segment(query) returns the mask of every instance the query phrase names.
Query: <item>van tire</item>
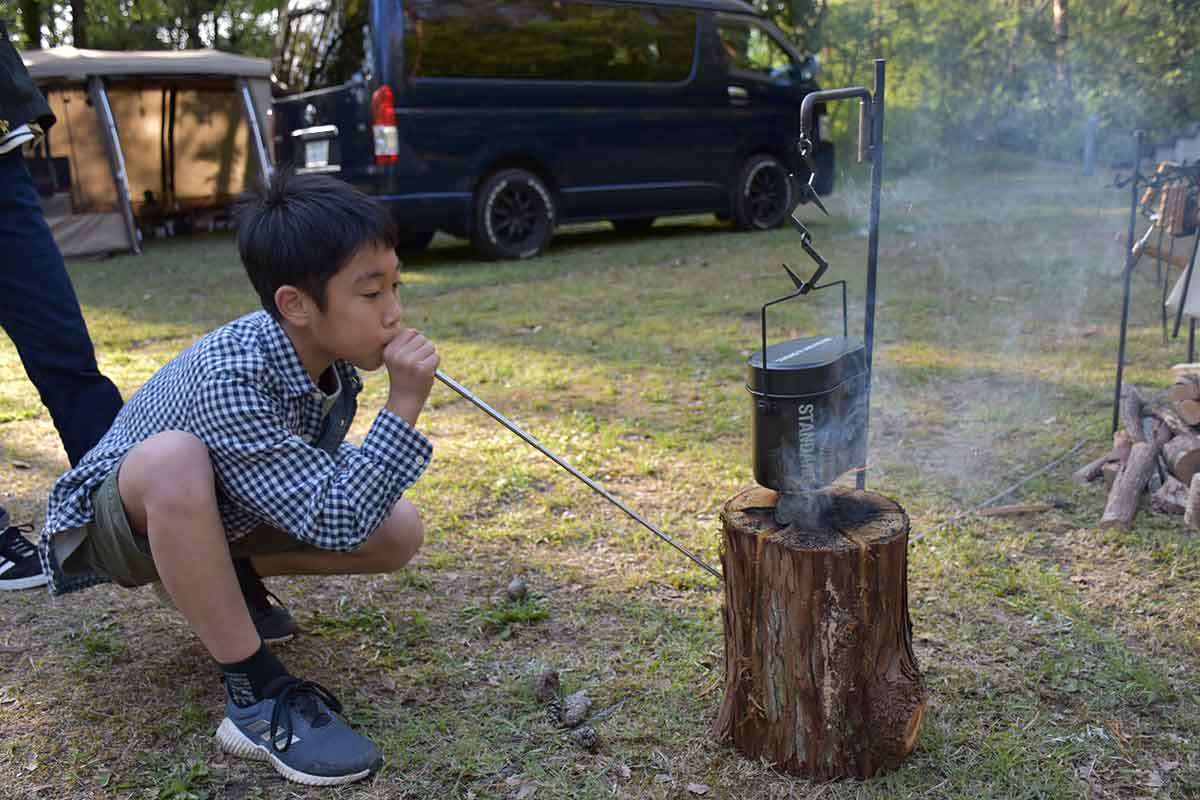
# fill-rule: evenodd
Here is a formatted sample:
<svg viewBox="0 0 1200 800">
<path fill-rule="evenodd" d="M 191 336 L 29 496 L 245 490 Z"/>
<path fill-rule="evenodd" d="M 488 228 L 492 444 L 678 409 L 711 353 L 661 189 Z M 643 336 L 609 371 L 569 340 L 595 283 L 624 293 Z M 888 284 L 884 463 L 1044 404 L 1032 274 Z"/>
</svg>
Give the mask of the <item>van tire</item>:
<svg viewBox="0 0 1200 800">
<path fill-rule="evenodd" d="M 655 217 L 648 217 L 644 218 L 636 218 L 616 219 L 610 221 L 618 235 L 637 235 L 646 233 L 651 229 L 655 221 Z"/>
<path fill-rule="evenodd" d="M 777 157 L 767 154 L 759 154 L 748 158 L 739 174 L 732 205 L 734 226 L 742 230 L 768 230 L 778 227 L 792 210 L 794 202 L 792 185 L 787 168 Z"/>
<path fill-rule="evenodd" d="M 396 245 L 395 250 L 398 255 L 421 252 L 427 248 L 435 235 L 435 231 L 417 231 L 401 229 L 397 233 Z"/>
<path fill-rule="evenodd" d="M 523 259 L 535 257 L 545 250 L 553 236 L 556 216 L 553 198 L 542 180 L 529 171 L 517 167 L 499 171 L 488 177 L 480 186 L 474 198 L 472 226 L 472 242 L 477 251 L 487 259 Z"/>
</svg>

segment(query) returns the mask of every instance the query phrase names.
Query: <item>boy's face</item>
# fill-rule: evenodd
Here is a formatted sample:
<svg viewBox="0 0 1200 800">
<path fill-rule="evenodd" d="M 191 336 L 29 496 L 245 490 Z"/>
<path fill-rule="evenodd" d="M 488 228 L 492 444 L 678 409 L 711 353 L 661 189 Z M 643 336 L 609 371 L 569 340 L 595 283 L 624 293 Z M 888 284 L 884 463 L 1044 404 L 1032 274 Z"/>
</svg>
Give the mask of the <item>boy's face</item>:
<svg viewBox="0 0 1200 800">
<path fill-rule="evenodd" d="M 383 364 L 383 349 L 401 330 L 403 309 L 398 297 L 398 260 L 393 250 L 371 244 L 363 247 L 330 279 L 326 287 L 326 306 L 324 312 L 316 311 L 310 321 L 310 333 L 315 343 L 331 358 L 345 360 L 364 370 L 375 370 Z"/>
</svg>

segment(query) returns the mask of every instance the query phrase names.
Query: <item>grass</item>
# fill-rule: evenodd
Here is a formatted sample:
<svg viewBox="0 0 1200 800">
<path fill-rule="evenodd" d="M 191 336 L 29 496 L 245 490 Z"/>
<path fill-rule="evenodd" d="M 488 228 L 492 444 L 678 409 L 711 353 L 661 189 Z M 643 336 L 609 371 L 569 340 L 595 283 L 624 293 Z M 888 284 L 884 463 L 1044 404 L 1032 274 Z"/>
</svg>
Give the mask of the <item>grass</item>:
<svg viewBox="0 0 1200 800">
<path fill-rule="evenodd" d="M 927 534 L 910 546 L 909 587 L 916 653 L 932 697 L 916 750 L 899 771 L 870 781 L 813 785 L 743 759 L 710 735 L 722 688 L 721 593 L 712 579 L 451 392 L 437 386 L 421 425 L 436 445 L 434 464 L 410 494 L 427 519 L 427 544 L 412 566 L 398 575 L 273 580 L 305 632 L 278 652 L 293 671 L 327 685 L 386 754 L 386 766 L 373 782 L 322 792 L 285 784 L 264 766 L 228 759 L 211 744 L 223 696 L 209 659 L 181 619 L 149 591 L 102 587 L 51 601 L 39 592 L 16 593 L 0 603 L 0 797 L 681 798 L 697 783 L 713 798 L 1200 798 L 1200 538 L 1145 510 L 1130 533 L 1097 530 L 1103 494 L 1070 484 L 1070 470 L 1106 449 L 1118 324 L 1126 194 L 1050 165 L 1035 171 L 905 178 L 884 183 L 869 484 L 905 505 L 919 534 L 997 492 L 1083 440 L 1080 456 L 1022 486 L 1014 501 L 1056 500 L 1059 510 L 1026 519 L 970 518 Z M 618 237 L 601 224 L 562 231 L 547 256 L 527 263 L 478 263 L 460 241 L 443 238 L 404 266 L 409 319 L 439 343 L 445 370 L 710 563 L 719 561 L 719 506 L 752 479 L 744 362 L 757 345 L 759 305 L 789 288 L 779 262 L 811 272 L 790 230 L 746 236 L 697 217 L 660 224 L 647 237 Z M 228 234 L 149 243 L 146 255 L 70 265 L 103 368 L 127 396 L 175 353 L 209 329 L 256 307 Z M 6 339 L 0 342 L 0 476 L 12 516 L 40 524 L 47 490 L 66 464 L 55 434 Z M 842 183 L 831 219 L 804 211 L 834 277 L 850 281 L 851 330 L 860 330 L 865 279 L 867 175 L 854 172 Z M 1126 377 L 1141 386 L 1162 388 L 1185 346 L 1159 338 L 1153 265 L 1136 273 Z M 585 752 L 552 723 L 533 693 L 533 679 L 547 668 L 560 672 L 563 694 L 587 689 L 601 718 L 599 752 Z M 773 310 L 773 339 L 840 327 L 835 298 L 818 296 Z M 387 395 L 384 375 L 368 375 L 352 439 L 361 438 Z M 504 590 L 517 575 L 528 582 L 529 596 L 513 603 Z"/>
</svg>

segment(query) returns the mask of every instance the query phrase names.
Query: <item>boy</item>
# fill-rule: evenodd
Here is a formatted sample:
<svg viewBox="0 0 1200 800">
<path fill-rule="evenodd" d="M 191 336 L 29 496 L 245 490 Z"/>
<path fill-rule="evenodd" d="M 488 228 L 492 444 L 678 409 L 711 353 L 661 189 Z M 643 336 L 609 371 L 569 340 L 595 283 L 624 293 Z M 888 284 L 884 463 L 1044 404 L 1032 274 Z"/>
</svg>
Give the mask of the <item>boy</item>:
<svg viewBox="0 0 1200 800">
<path fill-rule="evenodd" d="M 423 525 L 413 505 L 400 497 L 426 469 L 432 446 L 414 427 L 430 391 L 439 356 L 422 334 L 402 327 L 394 249 L 396 233 L 387 210 L 341 181 L 319 175 L 279 176 L 239 213 L 238 245 L 242 261 L 265 309 L 219 327 L 164 366 L 130 399 L 103 440 L 52 488 L 40 551 L 55 594 L 109 580 L 132 587 L 159 581 L 221 669 L 227 697 L 226 716 L 216 734 L 221 747 L 234 755 L 269 761 L 284 778 L 312 785 L 343 784 L 366 777 L 380 766 L 380 751 L 337 715 L 340 705 L 323 687 L 290 676 L 258 635 L 241 596 L 232 558 L 247 557 L 257 575 L 366 573 L 399 570 L 423 542 Z M 362 385 L 354 366 L 369 370 L 388 367 L 390 396 L 359 448 L 343 443 Z"/>
</svg>

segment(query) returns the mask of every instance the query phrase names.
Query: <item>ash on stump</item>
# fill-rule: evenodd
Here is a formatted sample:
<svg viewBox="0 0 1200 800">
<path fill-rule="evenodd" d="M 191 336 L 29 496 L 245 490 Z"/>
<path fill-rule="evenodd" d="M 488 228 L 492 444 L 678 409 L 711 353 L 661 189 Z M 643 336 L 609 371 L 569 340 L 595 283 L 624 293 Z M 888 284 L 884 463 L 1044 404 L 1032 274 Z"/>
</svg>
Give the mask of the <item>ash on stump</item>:
<svg viewBox="0 0 1200 800">
<path fill-rule="evenodd" d="M 725 533 L 722 557 L 725 579 L 725 696 L 713 732 L 751 759 L 764 758 L 784 772 L 820 780 L 844 777 L 867 778 L 896 768 L 914 748 L 927 697 L 912 649 L 907 603 L 906 550 L 909 526 L 906 513 L 896 502 L 876 493 L 831 487 L 821 491 L 829 500 L 817 522 L 783 527 L 775 521 L 776 491 L 753 486 L 728 500 L 721 513 Z"/>
</svg>

